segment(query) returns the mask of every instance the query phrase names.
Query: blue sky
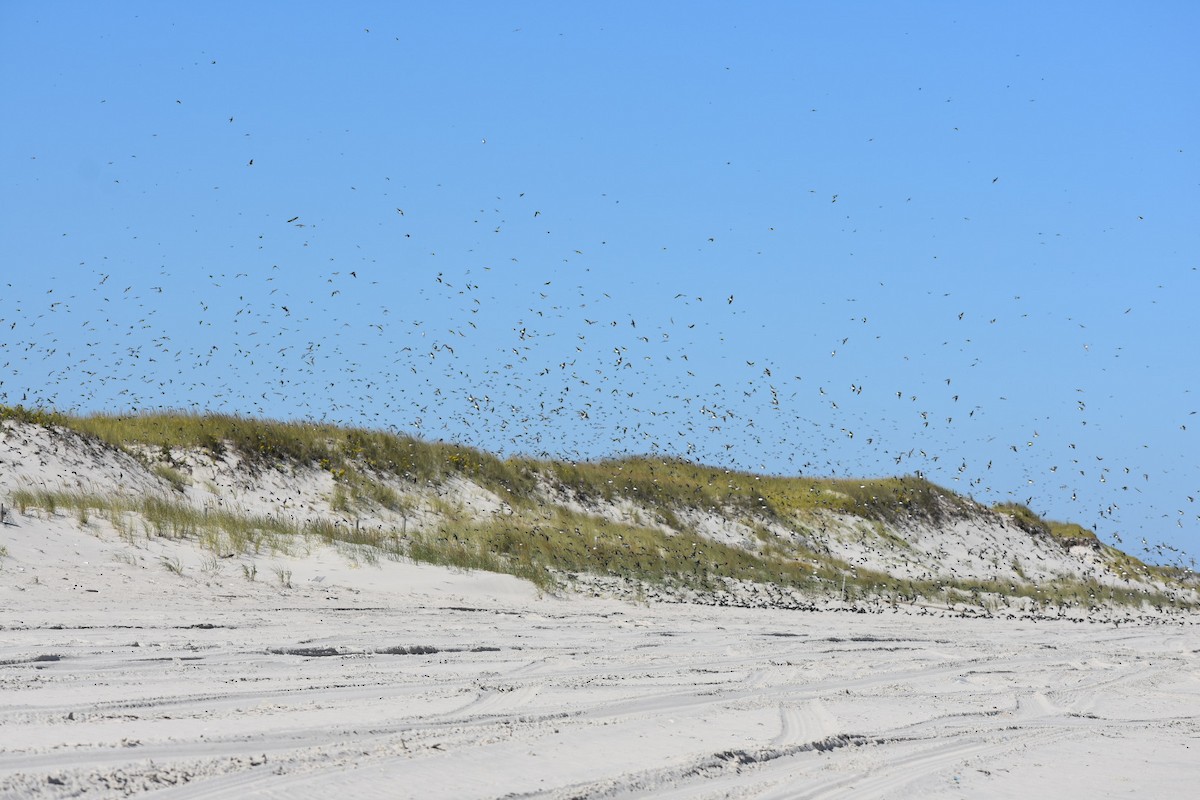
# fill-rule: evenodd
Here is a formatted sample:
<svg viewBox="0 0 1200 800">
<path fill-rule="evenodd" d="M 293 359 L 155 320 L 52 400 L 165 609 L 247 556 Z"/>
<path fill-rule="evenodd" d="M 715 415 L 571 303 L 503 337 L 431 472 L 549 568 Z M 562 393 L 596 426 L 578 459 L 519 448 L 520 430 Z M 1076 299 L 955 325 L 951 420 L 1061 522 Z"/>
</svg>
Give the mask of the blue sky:
<svg viewBox="0 0 1200 800">
<path fill-rule="evenodd" d="M 1169 562 L 1200 544 L 1195 302 L 1200 296 L 1200 116 L 1194 88 L 1200 65 L 1192 40 L 1200 15 L 1192 3 L 962 3 L 564 4 L 361 4 L 350 10 L 306 4 L 6 4 L 0 10 L 3 192 L 0 196 L 0 402 L 82 411 L 175 408 L 336 421 L 470 443 L 500 452 L 579 458 L 653 452 L 777 474 L 922 475 L 985 502 L 1018 500 L 1051 517 L 1078 521 L 1133 552 Z"/>
</svg>

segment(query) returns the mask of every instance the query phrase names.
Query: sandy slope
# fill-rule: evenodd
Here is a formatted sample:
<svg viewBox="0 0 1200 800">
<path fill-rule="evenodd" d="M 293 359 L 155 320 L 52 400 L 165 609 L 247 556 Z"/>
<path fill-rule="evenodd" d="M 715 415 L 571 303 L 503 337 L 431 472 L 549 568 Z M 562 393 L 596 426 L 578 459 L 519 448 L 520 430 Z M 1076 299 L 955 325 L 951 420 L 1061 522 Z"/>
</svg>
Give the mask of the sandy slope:
<svg viewBox="0 0 1200 800">
<path fill-rule="evenodd" d="M 390 562 L 358 567 L 322 545 L 296 557 L 259 559 L 259 579 L 250 583 L 233 560 L 204 572 L 204 555 L 190 543 L 155 539 L 133 547 L 97 522 L 42 515 L 12 516 L 0 535 L 9 555 L 0 560 L 0 797 L 122 796 L 152 791 L 160 797 L 599 797 L 1188 797 L 1200 776 L 1200 628 L 1176 623 L 1128 626 L 623 603 L 605 599 L 540 597 L 515 578 Z M 294 589 L 281 588 L 272 572 L 290 568 Z M 180 559 L 182 576 L 161 567 L 162 556 Z"/>
<path fill-rule="evenodd" d="M 456 474 L 442 477 L 437 484 L 408 482 L 395 475 L 372 474 L 374 482 L 404 499 L 405 509 L 397 512 L 372 503 L 336 508 L 332 500 L 338 487 L 328 469 L 280 460 L 269 465 L 245 463 L 232 447 L 218 456 L 207 450 L 133 447 L 139 457 L 68 429 L 0 420 L 0 503 L 22 488 L 114 497 L 162 497 L 171 503 L 305 524 L 319 522 L 380 532 L 438 531 L 449 508 L 461 518 L 489 522 L 513 513 L 506 501 L 485 487 Z M 978 581 L 1016 588 L 1049 587 L 1058 582 L 1089 582 L 1147 596 L 1141 608 L 1123 606 L 1114 616 L 1158 616 L 1158 595 L 1194 604 L 1200 603 L 1200 585 L 1169 586 L 1097 541 L 1073 545 L 1023 529 L 1011 519 L 962 498 L 942 498 L 946 512 L 939 521 L 917 515 L 886 521 L 817 509 L 786 521 L 737 508 L 678 508 L 674 510 L 697 535 L 754 552 L 763 551 L 756 532 L 768 531 L 772 544 L 796 544 L 800 553 L 822 554 L 849 570 L 866 569 L 906 580 L 955 583 Z M 657 519 L 658 511 L 625 497 L 610 502 L 594 496 L 582 504 L 570 488 L 551 484 L 543 477 L 537 503 L 622 524 L 656 526 L 668 536 L 678 533 Z M 1002 613 L 1040 614 L 1043 609 L 1016 591 L 972 599 L 976 608 L 986 604 Z M 765 603 L 780 606 L 810 605 L 810 598 L 785 597 L 774 587 Z M 758 605 L 765 601 L 737 591 L 724 602 Z M 1090 613 L 1075 601 L 1055 613 Z M 162 474 L 165 466 L 184 483 L 178 490 Z M 836 585 L 828 585 L 827 595 L 840 594 Z"/>
</svg>

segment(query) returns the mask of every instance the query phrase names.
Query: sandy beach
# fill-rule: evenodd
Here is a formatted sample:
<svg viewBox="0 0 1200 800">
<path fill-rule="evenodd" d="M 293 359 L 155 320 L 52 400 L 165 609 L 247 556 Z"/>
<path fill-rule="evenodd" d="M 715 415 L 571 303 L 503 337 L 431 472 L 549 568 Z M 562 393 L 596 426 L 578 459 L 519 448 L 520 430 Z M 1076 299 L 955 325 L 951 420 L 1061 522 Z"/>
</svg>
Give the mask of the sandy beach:
<svg viewBox="0 0 1200 800">
<path fill-rule="evenodd" d="M 76 520 L 10 513 L 0 586 L 4 612 L 0 654 L 5 699 L 0 715 L 0 795 L 7 797 L 321 797 L 337 791 L 356 797 L 467 798 L 534 797 L 824 798 L 829 797 L 1184 797 L 1200 772 L 1200 629 L 1177 621 L 1131 625 L 642 604 L 579 596 L 539 596 L 529 584 L 507 576 L 393 562 L 356 566 L 328 547 L 270 561 L 253 583 L 230 568 L 177 574 L 160 566 L 161 559 L 199 560 L 190 542 L 160 540 L 129 558 L 127 543 L 82 529 Z M 290 570 L 292 588 L 282 588 L 267 572 Z"/>
</svg>

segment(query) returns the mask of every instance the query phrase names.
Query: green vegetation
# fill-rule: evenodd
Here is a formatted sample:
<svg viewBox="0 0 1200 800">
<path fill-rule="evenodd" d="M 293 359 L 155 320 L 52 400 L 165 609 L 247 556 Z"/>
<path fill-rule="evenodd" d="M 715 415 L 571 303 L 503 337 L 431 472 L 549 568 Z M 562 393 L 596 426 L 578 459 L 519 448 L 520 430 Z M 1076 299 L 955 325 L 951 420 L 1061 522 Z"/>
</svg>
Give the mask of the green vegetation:
<svg viewBox="0 0 1200 800">
<path fill-rule="evenodd" d="M 767 558 L 686 532 L 672 535 L 655 528 L 623 524 L 595 516 L 572 512 L 562 507 L 550 506 L 510 516 L 498 516 L 481 522 L 450 518 L 436 534 L 419 537 L 419 545 L 429 553 L 425 560 L 435 558 L 432 548 L 476 558 L 497 559 L 502 570 L 528 578 L 544 588 L 555 584 L 555 575 L 568 576 L 584 572 L 655 584 L 711 590 L 716 579 L 725 578 L 814 588 L 814 568 L 795 559 Z"/>
<path fill-rule="evenodd" d="M 27 409 L 21 406 L 10 406 L 0 405 L 0 422 L 10 420 L 48 427 L 56 426 L 69 427 L 71 421 L 78 418 L 68 416 L 58 412 L 40 409 Z"/>
<path fill-rule="evenodd" d="M 73 513 L 85 526 L 95 517 L 104 519 L 131 545 L 149 536 L 193 540 L 213 555 L 205 572 L 219 571 L 217 556 L 293 553 L 311 541 L 326 542 L 357 563 L 375 564 L 382 558 L 406 558 L 445 566 L 510 573 L 552 592 L 587 574 L 627 581 L 636 586 L 713 593 L 741 582 L 774 586 L 808 595 L 882 599 L 886 602 L 1028 602 L 1040 607 L 1101 603 L 1179 605 L 1179 599 L 1132 583 L 1152 580 L 1178 587 L 1184 577 L 1101 545 L 1093 532 L 1074 524 L 1043 520 L 1024 505 L 1006 503 L 993 508 L 1030 534 L 1095 549 L 1131 584 L 1116 588 L 1089 581 L 1062 581 L 1032 585 L 1014 559 L 1017 580 L 915 581 L 861 568 L 821 551 L 814 533 L 832 514 L 857 518 L 859 533 L 894 553 L 914 549 L 901 534 L 907 522 L 937 523 L 982 512 L 973 502 L 918 477 L 874 479 L 826 479 L 765 476 L 668 459 L 641 457 L 570 463 L 498 458 L 470 448 L 377 431 L 341 428 L 319 423 L 252 420 L 234 416 L 175 413 L 75 416 L 0 406 L 0 419 L 66 428 L 134 454 L 173 489 L 160 496 L 137 497 L 31 490 L 14 491 L 10 499 L 20 512 Z M 399 525 L 365 527 L 329 517 L 298 521 L 276 516 L 235 513 L 219 506 L 199 507 L 185 499 L 184 490 L 192 482 L 177 459 L 187 450 L 207 452 L 215 459 L 237 458 L 250 471 L 308 466 L 329 472 L 334 484 L 329 509 L 344 515 L 389 511 Z M 505 503 L 497 514 L 467 513 L 431 492 L 458 478 L 485 487 Z M 754 535 L 751 549 L 724 544 L 694 532 L 684 520 L 697 512 L 739 522 Z M 630 522 L 616 521 L 599 506 L 627 503 Z M 291 572 L 277 568 L 279 586 L 291 586 Z M 242 563 L 244 578 L 256 581 L 256 566 Z M 561 494 L 579 502 L 570 508 L 555 500 Z M 408 530 L 419 507 L 423 526 Z M 163 561 L 163 567 L 182 575 L 179 563 Z M 795 532 L 795 542 L 771 529 Z"/>
<path fill-rule="evenodd" d="M 1105 603 L 1136 605 L 1180 606 L 1179 600 L 1165 593 L 1105 586 L 1095 582 L 1056 582 L 1040 586 L 976 580 L 912 581 L 852 566 L 840 560 L 776 541 L 761 554 L 722 544 L 689 532 L 670 534 L 656 528 L 627 525 L 553 506 L 527 509 L 479 521 L 445 505 L 442 525 L 436 530 L 402 536 L 394 531 L 370 531 L 328 521 L 293 523 L 276 518 L 200 509 L 164 498 L 105 497 L 78 493 L 21 490 L 13 493 L 12 501 L 24 513 L 35 507 L 52 514 L 86 508 L 104 515 L 132 543 L 138 536 L 194 539 L 203 547 L 221 555 L 291 552 L 293 545 L 313 537 L 336 546 L 351 558 L 371 564 L 382 556 L 468 569 L 505 573 L 529 580 L 546 592 L 561 588 L 582 572 L 671 589 L 689 589 L 705 593 L 729 588 L 730 580 L 769 585 L 820 595 L 843 591 L 847 599 L 881 598 L 888 603 L 941 600 L 982 605 L 986 597 L 1024 598 L 1046 608 Z M 184 570 L 177 559 L 162 558 L 161 566 L 181 576 Z M 291 571 L 275 570 L 281 588 L 291 586 Z M 253 564 L 241 564 L 245 579 L 255 581 L 258 569 Z"/>
<path fill-rule="evenodd" d="M 593 499 L 614 500 L 627 497 L 653 509 L 673 528 L 674 509 L 691 508 L 719 513 L 729 510 L 766 516 L 787 523 L 815 511 L 827 511 L 894 523 L 914 518 L 938 521 L 953 513 L 967 513 L 969 502 L 918 477 L 875 479 L 822 479 L 767 476 L 710 467 L 672 459 L 628 458 L 576 464 L 556 462 L 540 465 L 557 485 L 574 493 L 583 503 Z"/>
<path fill-rule="evenodd" d="M 1049 529 L 1045 521 L 1026 506 L 1018 503 L 1000 503 L 992 506 L 993 511 L 1008 517 L 1019 527 L 1030 533 L 1049 535 Z"/>
<path fill-rule="evenodd" d="M 201 449 L 219 458 L 231 451 L 252 468 L 268 468 L 286 465 L 314 465 L 330 471 L 336 477 L 356 469 L 397 477 L 416 483 L 439 483 L 455 475 L 470 479 L 512 502 L 531 503 L 536 489 L 535 463 L 524 459 L 501 459 L 471 448 L 443 443 L 428 443 L 410 436 L 310 422 L 283 422 L 217 414 L 205 415 L 182 412 L 159 412 L 128 415 L 99 414 L 76 416 L 34 409 L 0 406 L 0 420 L 13 420 L 51 427 L 63 427 L 131 452 L 148 448 L 169 454 L 175 449 Z M 179 488 L 187 482 L 164 473 L 159 474 Z"/>
<path fill-rule="evenodd" d="M 993 511 L 1009 517 L 1022 529 L 1029 533 L 1053 538 L 1058 541 L 1065 547 L 1083 545 L 1099 549 L 1100 542 L 1095 533 L 1077 524 L 1043 519 L 1024 505 L 1016 503 L 1004 503 L 993 506 Z"/>
<path fill-rule="evenodd" d="M 403 496 L 390 486 L 380 481 L 366 477 L 351 467 L 334 469 L 335 490 L 330 502 L 332 510 L 347 513 L 361 507 L 373 505 L 408 516 L 415 509 L 412 500 Z"/>
<path fill-rule="evenodd" d="M 183 492 L 187 486 L 191 483 L 190 479 L 173 467 L 163 464 L 156 464 L 152 466 L 152 471 L 161 478 L 168 482 L 176 491 Z"/>
<path fill-rule="evenodd" d="M 465 446 L 425 442 L 410 436 L 309 422 L 282 422 L 230 416 L 167 412 L 121 415 L 68 416 L 59 413 L 0 406 L 0 418 L 67 428 L 127 450 L 136 446 L 169 453 L 176 448 L 209 450 L 217 458 L 232 450 L 251 467 L 274 467 L 286 464 L 313 465 L 326 469 L 345 484 L 346 502 L 371 494 L 363 473 L 398 477 L 415 483 L 436 484 L 456 475 L 474 481 L 513 505 L 536 505 L 539 475 L 572 492 L 581 501 L 627 498 L 652 509 L 669 527 L 681 529 L 675 509 L 689 508 L 719 512 L 730 509 L 762 514 L 788 523 L 802 513 L 822 510 L 893 522 L 914 518 L 941 520 L 949 514 L 967 512 L 968 501 L 919 477 L 875 479 L 824 479 L 773 477 L 698 465 L 675 459 L 631 458 L 576 464 L 515 458 L 502 459 Z M 187 479 L 162 471 L 160 475 L 180 489 Z M 386 500 L 371 498 L 387 508 Z"/>
<path fill-rule="evenodd" d="M 1110 546 L 1102 545 L 1099 549 L 1110 569 L 1127 580 L 1138 579 L 1152 581 L 1159 581 L 1169 584 L 1180 584 L 1200 588 L 1200 582 L 1195 572 L 1176 566 L 1149 565 L 1133 556 Z"/>
<path fill-rule="evenodd" d="M 309 536 L 328 543 L 340 542 L 395 551 L 394 539 L 384 533 L 326 520 L 295 523 L 279 517 L 241 514 L 219 509 L 199 508 L 165 497 L 104 496 L 69 492 L 19 490 L 12 493 L 12 502 L 24 514 L 31 508 L 40 508 L 53 516 L 61 509 L 75 512 L 88 511 L 102 514 L 126 540 L 133 542 L 139 538 L 195 539 L 206 549 L 218 553 L 289 553 L 294 545 Z"/>
</svg>

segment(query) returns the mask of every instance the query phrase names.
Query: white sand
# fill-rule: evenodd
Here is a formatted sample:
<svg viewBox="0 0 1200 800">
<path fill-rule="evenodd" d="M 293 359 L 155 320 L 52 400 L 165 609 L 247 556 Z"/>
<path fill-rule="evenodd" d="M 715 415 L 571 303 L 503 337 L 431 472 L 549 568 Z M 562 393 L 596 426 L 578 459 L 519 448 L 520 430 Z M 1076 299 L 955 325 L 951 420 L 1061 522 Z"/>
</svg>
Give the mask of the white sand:
<svg viewBox="0 0 1200 800">
<path fill-rule="evenodd" d="M 619 603 L 611 600 L 541 598 L 516 578 L 387 562 L 356 568 L 324 546 L 301 558 L 259 559 L 260 578 L 251 584 L 232 562 L 215 573 L 200 571 L 201 553 L 188 543 L 160 540 L 139 549 L 74 519 L 16 515 L 2 533 L 9 552 L 0 571 L 0 680 L 0 797 L 122 796 L 149 791 L 165 797 L 614 797 L 1187 797 L 1200 775 L 1200 628 L 1176 624 L 1124 626 Z M 293 570 L 294 589 L 282 589 L 271 573 L 272 564 Z M 161 556 L 181 559 L 183 576 L 160 567 Z"/>
</svg>

